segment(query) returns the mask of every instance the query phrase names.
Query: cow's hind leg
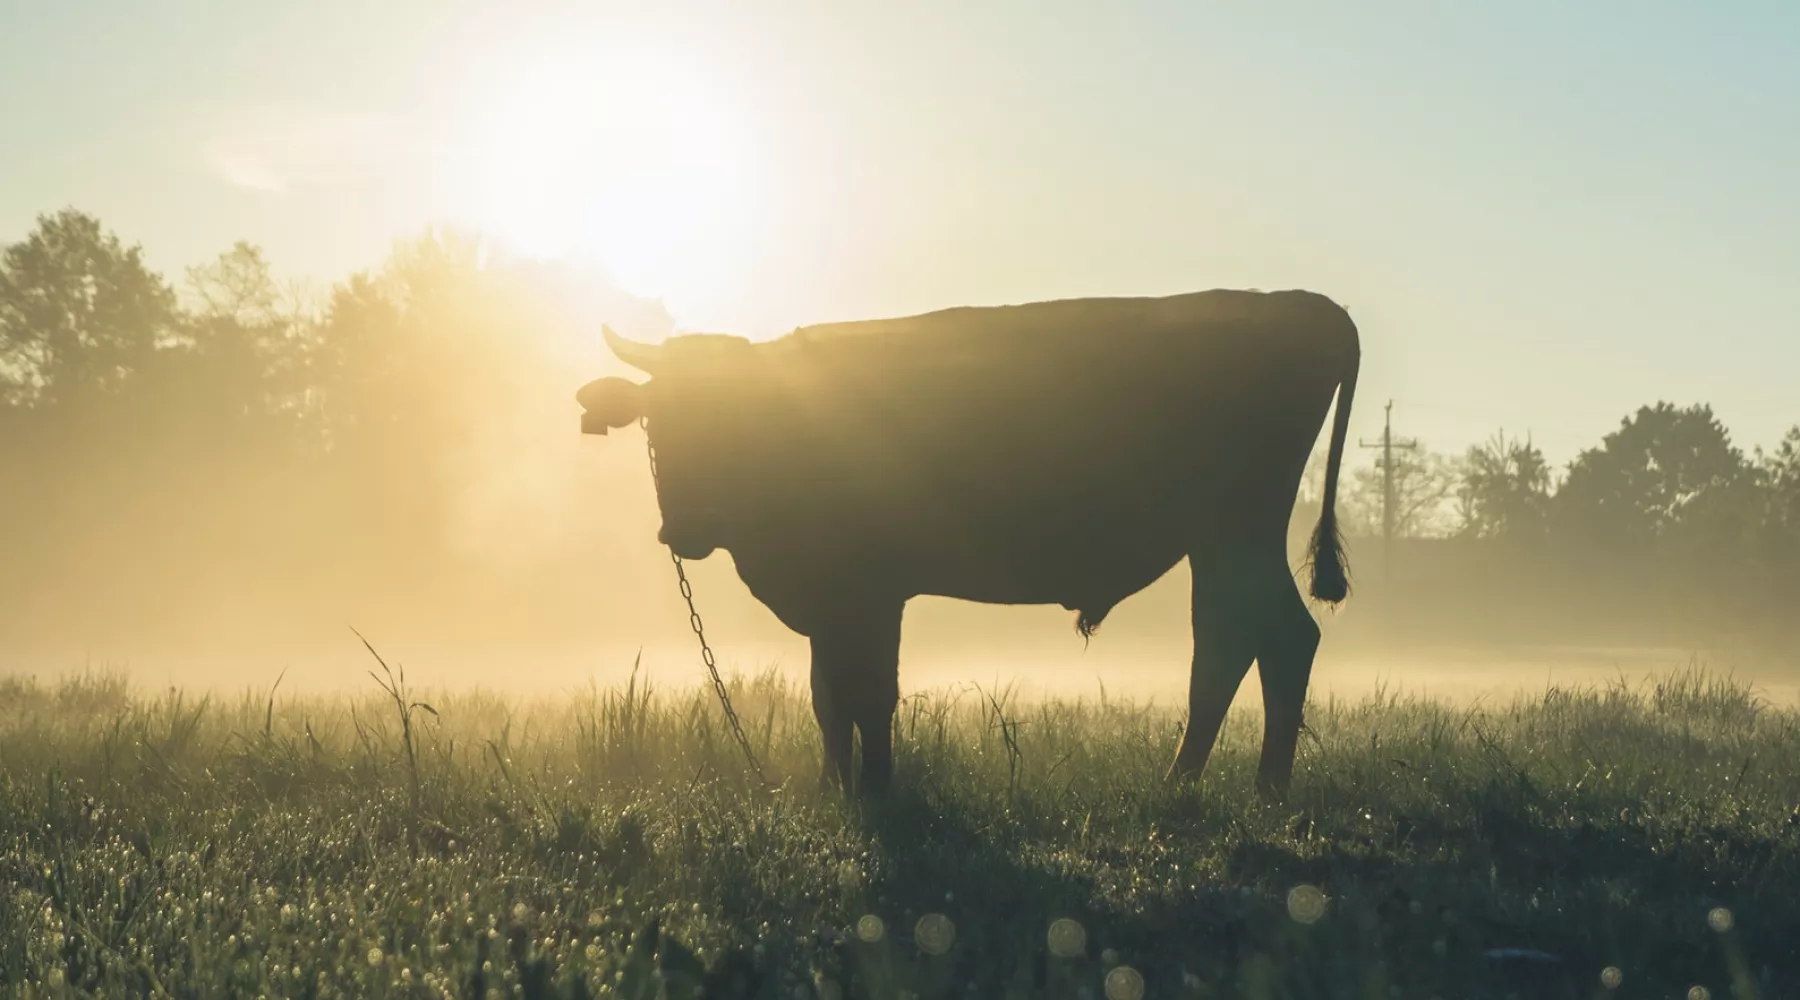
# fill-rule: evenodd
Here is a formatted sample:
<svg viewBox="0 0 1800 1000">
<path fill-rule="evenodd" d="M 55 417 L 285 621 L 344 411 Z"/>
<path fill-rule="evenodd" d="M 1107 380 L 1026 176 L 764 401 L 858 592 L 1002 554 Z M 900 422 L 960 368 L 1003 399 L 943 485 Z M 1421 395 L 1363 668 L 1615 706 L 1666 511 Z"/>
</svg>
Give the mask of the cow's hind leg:
<svg viewBox="0 0 1800 1000">
<path fill-rule="evenodd" d="M 835 767 L 845 790 L 859 794 L 883 792 L 892 778 L 892 723 L 898 700 L 898 655 L 904 602 L 883 601 L 840 612 L 814 634 L 812 642 L 814 706 L 825 738 L 827 769 Z M 861 735 L 862 765 L 858 782 L 851 784 L 851 727 Z"/>
<path fill-rule="evenodd" d="M 1321 632 L 1293 581 L 1284 575 L 1271 598 L 1270 613 L 1258 651 L 1258 668 L 1263 694 L 1265 729 L 1257 782 L 1259 791 L 1267 797 L 1278 800 L 1286 794 L 1293 772 L 1299 732 L 1303 723 L 1303 708 Z"/>
<path fill-rule="evenodd" d="M 1231 703 L 1257 652 L 1256 603 L 1251 589 L 1244 586 L 1244 580 L 1190 556 L 1193 579 L 1192 610 L 1194 653 L 1190 684 L 1188 721 L 1168 778 L 1175 779 L 1194 777 L 1204 770 Z"/>
</svg>

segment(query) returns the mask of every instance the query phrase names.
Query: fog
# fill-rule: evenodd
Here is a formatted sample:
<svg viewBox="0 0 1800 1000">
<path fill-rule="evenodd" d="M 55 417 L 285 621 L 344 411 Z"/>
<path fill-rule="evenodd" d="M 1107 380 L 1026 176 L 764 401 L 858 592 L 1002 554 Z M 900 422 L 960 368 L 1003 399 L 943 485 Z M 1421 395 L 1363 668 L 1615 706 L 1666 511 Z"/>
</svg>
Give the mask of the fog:
<svg viewBox="0 0 1800 1000">
<path fill-rule="evenodd" d="M 393 578 L 376 589 L 321 595 L 278 580 L 245 580 L 241 599 L 217 594 L 198 604 L 153 614 L 154 603 L 140 599 L 78 600 L 39 619 L 0 655 L 0 670 L 47 677 L 93 670 L 124 671 L 137 686 L 261 691 L 277 683 L 290 694 L 363 689 L 375 664 L 361 638 L 417 685 L 439 689 L 476 687 L 524 696 L 552 695 L 639 679 L 666 691 L 704 685 L 707 678 L 666 551 L 654 544 L 655 517 L 642 509 L 622 525 L 607 566 L 593 572 L 534 564 L 518 549 L 485 550 L 497 537 L 474 532 L 463 539 L 501 583 L 454 592 L 440 581 Z M 1185 700 L 1192 647 L 1187 616 L 1188 572 L 1185 564 L 1117 608 L 1090 642 L 1075 633 L 1072 614 L 1058 607 L 981 605 L 933 597 L 916 598 L 908 607 L 901 661 L 902 694 L 931 690 L 1012 690 L 1019 698 L 1120 698 L 1180 707 Z M 1769 699 L 1792 704 L 1799 688 L 1793 660 L 1765 648 L 1725 643 L 1684 645 L 1457 641 L 1454 620 L 1409 619 L 1402 627 L 1364 620 L 1360 591 L 1338 612 L 1317 612 L 1325 634 L 1313 674 L 1314 699 L 1360 699 L 1377 693 L 1491 703 L 1552 686 L 1637 684 L 1696 664 L 1752 681 Z M 772 669 L 803 689 L 807 679 L 808 647 L 747 593 L 724 552 L 686 566 L 708 635 L 724 673 L 753 676 Z M 1254 669 L 1239 690 L 1239 707 L 1261 704 Z M 614 444 L 638 458 L 634 435 L 620 434 Z M 567 460 L 607 463 L 598 447 Z M 1477 617 L 1502 613 L 1485 605 Z"/>
</svg>

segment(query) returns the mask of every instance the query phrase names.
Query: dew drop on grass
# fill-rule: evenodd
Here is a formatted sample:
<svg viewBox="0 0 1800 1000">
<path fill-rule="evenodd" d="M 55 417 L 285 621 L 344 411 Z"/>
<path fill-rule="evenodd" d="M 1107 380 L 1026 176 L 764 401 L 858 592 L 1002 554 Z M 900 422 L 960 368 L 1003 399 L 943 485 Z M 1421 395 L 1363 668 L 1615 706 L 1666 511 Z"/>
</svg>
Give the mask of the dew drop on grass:
<svg viewBox="0 0 1800 1000">
<path fill-rule="evenodd" d="M 1054 956 L 1061 958 L 1073 958 L 1085 952 L 1086 944 L 1086 929 L 1078 922 L 1069 918 L 1060 918 L 1050 925 L 1047 936 L 1049 949 Z"/>
<path fill-rule="evenodd" d="M 1309 884 L 1300 884 L 1291 889 L 1287 896 L 1287 907 L 1290 917 L 1298 923 L 1310 925 L 1321 919 L 1326 911 L 1328 901 L 1324 892 L 1317 887 Z"/>
<path fill-rule="evenodd" d="M 1105 978 L 1104 989 L 1107 1000 L 1143 1000 L 1145 989 L 1145 983 L 1141 974 L 1133 967 L 1121 965 L 1112 969 Z"/>
<path fill-rule="evenodd" d="M 920 949 L 930 955 L 942 955 L 948 952 L 954 944 L 955 928 L 949 917 L 939 913 L 928 913 L 921 917 L 915 926 L 915 940 Z"/>
</svg>

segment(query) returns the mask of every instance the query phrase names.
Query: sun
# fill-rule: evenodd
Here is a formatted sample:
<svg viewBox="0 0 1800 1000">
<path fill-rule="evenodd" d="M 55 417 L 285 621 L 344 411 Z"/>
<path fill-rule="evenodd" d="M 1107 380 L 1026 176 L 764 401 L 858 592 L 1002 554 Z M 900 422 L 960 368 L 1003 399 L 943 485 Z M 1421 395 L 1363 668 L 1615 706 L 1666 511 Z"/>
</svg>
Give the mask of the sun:
<svg viewBox="0 0 1800 1000">
<path fill-rule="evenodd" d="M 645 296 L 704 295 L 742 271 L 749 258 L 749 232 L 758 197 L 754 132 L 739 99 L 695 61 L 671 50 L 637 46 L 600 49 L 533 67 L 505 88 L 491 107 L 478 148 L 478 223 L 519 253 L 540 257 L 584 256 L 596 259 L 626 291 Z"/>
</svg>

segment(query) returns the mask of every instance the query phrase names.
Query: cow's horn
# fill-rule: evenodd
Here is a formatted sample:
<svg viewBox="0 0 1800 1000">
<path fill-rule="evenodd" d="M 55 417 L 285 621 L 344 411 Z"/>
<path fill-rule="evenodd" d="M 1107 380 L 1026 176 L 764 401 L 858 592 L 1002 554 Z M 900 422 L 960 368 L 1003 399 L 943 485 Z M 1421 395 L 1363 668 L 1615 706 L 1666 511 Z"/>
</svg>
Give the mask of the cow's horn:
<svg viewBox="0 0 1800 1000">
<path fill-rule="evenodd" d="M 610 350 L 622 361 L 648 374 L 654 375 L 661 360 L 661 350 L 660 346 L 641 343 L 628 339 L 614 332 L 609 326 L 602 324 L 603 337 Z"/>
</svg>

